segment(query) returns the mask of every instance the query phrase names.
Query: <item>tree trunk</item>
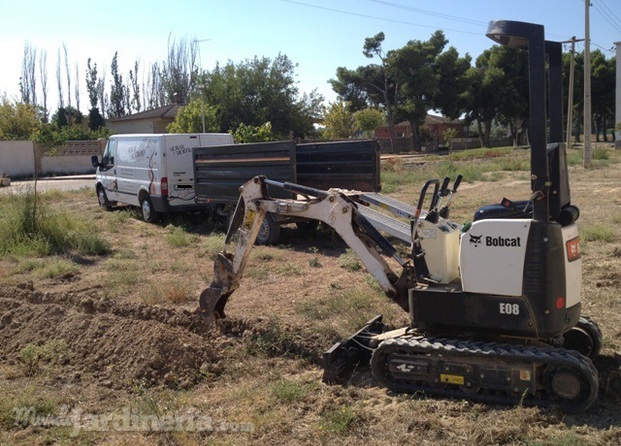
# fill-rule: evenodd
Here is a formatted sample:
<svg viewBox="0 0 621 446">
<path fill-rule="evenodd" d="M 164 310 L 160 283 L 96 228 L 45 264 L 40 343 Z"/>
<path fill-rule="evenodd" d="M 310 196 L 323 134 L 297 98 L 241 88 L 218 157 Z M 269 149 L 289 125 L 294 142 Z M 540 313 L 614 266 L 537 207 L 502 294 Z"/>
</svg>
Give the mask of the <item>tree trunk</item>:
<svg viewBox="0 0 621 446">
<path fill-rule="evenodd" d="M 487 148 L 491 147 L 490 141 L 491 129 L 492 122 L 490 120 L 484 122 L 484 146 Z"/>
<path fill-rule="evenodd" d="M 480 143 L 481 147 L 484 147 L 483 130 L 482 122 L 481 121 L 477 119 L 477 126 Z"/>
<path fill-rule="evenodd" d="M 395 132 L 394 115 L 391 109 L 388 110 L 389 128 L 390 150 L 393 155 L 395 152 Z"/>
<path fill-rule="evenodd" d="M 410 121 L 412 132 L 413 149 L 416 151 L 420 152 L 421 150 L 421 145 L 419 127 L 418 122 L 414 121 Z"/>
<path fill-rule="evenodd" d="M 595 133 L 596 137 L 596 142 L 600 142 L 600 130 L 601 124 L 600 126 L 601 121 L 599 116 L 596 116 L 594 120 Z"/>
</svg>

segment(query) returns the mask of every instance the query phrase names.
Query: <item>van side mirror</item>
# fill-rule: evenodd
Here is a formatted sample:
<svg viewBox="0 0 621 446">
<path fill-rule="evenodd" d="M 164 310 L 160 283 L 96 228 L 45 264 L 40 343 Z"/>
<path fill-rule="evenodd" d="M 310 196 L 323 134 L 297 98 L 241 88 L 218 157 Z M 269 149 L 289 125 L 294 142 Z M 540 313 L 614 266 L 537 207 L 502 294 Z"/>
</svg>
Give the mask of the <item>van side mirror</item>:
<svg viewBox="0 0 621 446">
<path fill-rule="evenodd" d="M 94 168 L 96 168 L 100 167 L 100 164 L 97 156 L 96 155 L 92 155 L 91 158 L 91 163 Z"/>
</svg>

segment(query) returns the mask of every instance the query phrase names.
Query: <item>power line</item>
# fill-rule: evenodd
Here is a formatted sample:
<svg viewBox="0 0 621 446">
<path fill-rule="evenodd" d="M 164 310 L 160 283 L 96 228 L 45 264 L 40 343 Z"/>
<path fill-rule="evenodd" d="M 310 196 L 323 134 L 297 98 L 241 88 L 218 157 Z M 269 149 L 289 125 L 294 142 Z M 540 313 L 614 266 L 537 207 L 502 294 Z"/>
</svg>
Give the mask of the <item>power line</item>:
<svg viewBox="0 0 621 446">
<path fill-rule="evenodd" d="M 602 10 L 598 3 L 597 3 L 593 0 L 592 6 L 616 31 L 621 32 L 621 26 L 615 23 L 612 19 L 612 18 L 607 15 L 605 11 Z"/>
<path fill-rule="evenodd" d="M 464 23 L 472 24 L 476 25 L 487 26 L 487 22 L 480 21 L 441 13 L 437 13 L 432 11 L 401 5 L 393 3 L 387 1 L 377 0 L 370 0 L 368 1 L 396 8 L 419 13 L 422 14 L 456 21 Z"/>
<path fill-rule="evenodd" d="M 439 28 L 434 26 L 414 23 L 410 22 L 391 19 L 375 16 L 360 13 L 315 5 L 292 0 L 279 0 L 279 1 L 306 7 L 318 9 L 348 15 L 366 18 L 388 22 L 433 29 L 440 29 L 444 31 L 449 31 L 459 33 L 475 35 L 480 37 L 482 33 L 478 33 L 460 30 L 445 28 Z"/>
<path fill-rule="evenodd" d="M 609 8 L 604 0 L 598 0 L 606 11 L 610 18 L 614 20 L 620 27 L 621 25 L 621 19 Z"/>
</svg>

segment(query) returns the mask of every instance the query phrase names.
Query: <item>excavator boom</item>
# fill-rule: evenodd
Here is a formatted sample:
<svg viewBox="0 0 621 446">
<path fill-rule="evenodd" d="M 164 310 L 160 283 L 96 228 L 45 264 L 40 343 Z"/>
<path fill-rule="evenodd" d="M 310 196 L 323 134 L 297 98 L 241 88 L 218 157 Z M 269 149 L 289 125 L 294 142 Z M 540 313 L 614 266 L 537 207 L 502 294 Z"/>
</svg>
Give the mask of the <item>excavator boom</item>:
<svg viewBox="0 0 621 446">
<path fill-rule="evenodd" d="M 400 258 L 395 247 L 369 223 L 358 210 L 358 205 L 353 199 L 358 193 L 339 189 L 321 190 L 290 183 L 282 183 L 257 176 L 245 183 L 240 190 L 240 197 L 226 237 L 224 250 L 218 254 L 214 263 L 214 276 L 209 288 L 205 289 L 200 296 L 200 309 L 208 321 L 225 317 L 224 309 L 229 297 L 238 287 L 251 251 L 267 212 L 279 215 L 318 220 L 333 228 L 362 261 L 371 275 L 376 279 L 387 296 L 392 299 L 405 311 L 409 311 L 408 298 L 408 289 L 415 279 L 414 269 L 411 265 Z M 273 199 L 269 197 L 267 186 L 281 188 L 297 194 L 300 199 Z M 394 273 L 382 254 L 393 258 L 404 268 L 400 276 Z"/>
</svg>

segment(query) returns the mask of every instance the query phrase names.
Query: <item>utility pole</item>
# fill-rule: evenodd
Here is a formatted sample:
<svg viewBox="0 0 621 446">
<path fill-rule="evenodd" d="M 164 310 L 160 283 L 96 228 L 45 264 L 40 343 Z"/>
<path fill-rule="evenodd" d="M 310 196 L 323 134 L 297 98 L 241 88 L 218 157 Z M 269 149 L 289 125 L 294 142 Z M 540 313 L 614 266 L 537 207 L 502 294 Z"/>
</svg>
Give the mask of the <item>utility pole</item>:
<svg viewBox="0 0 621 446">
<path fill-rule="evenodd" d="M 583 126 L 584 130 L 584 143 L 583 164 L 584 168 L 588 169 L 592 168 L 591 127 L 591 120 L 592 116 L 591 107 L 591 75 L 590 52 L 590 18 L 589 14 L 590 0 L 585 0 L 585 39 L 584 62 L 584 122 Z"/>
<path fill-rule="evenodd" d="M 615 129 L 617 125 L 621 125 L 621 42 L 616 42 L 615 45 L 617 45 L 617 80 L 615 106 Z M 615 131 L 615 149 L 621 150 L 621 127 L 620 129 Z"/>
<path fill-rule="evenodd" d="M 568 94 L 568 103 L 566 133 L 566 146 L 567 148 L 571 147 L 571 139 L 573 120 L 573 95 L 574 89 L 575 55 L 575 43 L 579 41 L 583 41 L 584 39 L 577 40 L 575 36 L 572 36 L 571 40 L 563 43 L 571 43 L 570 64 L 570 72 Z"/>
</svg>

